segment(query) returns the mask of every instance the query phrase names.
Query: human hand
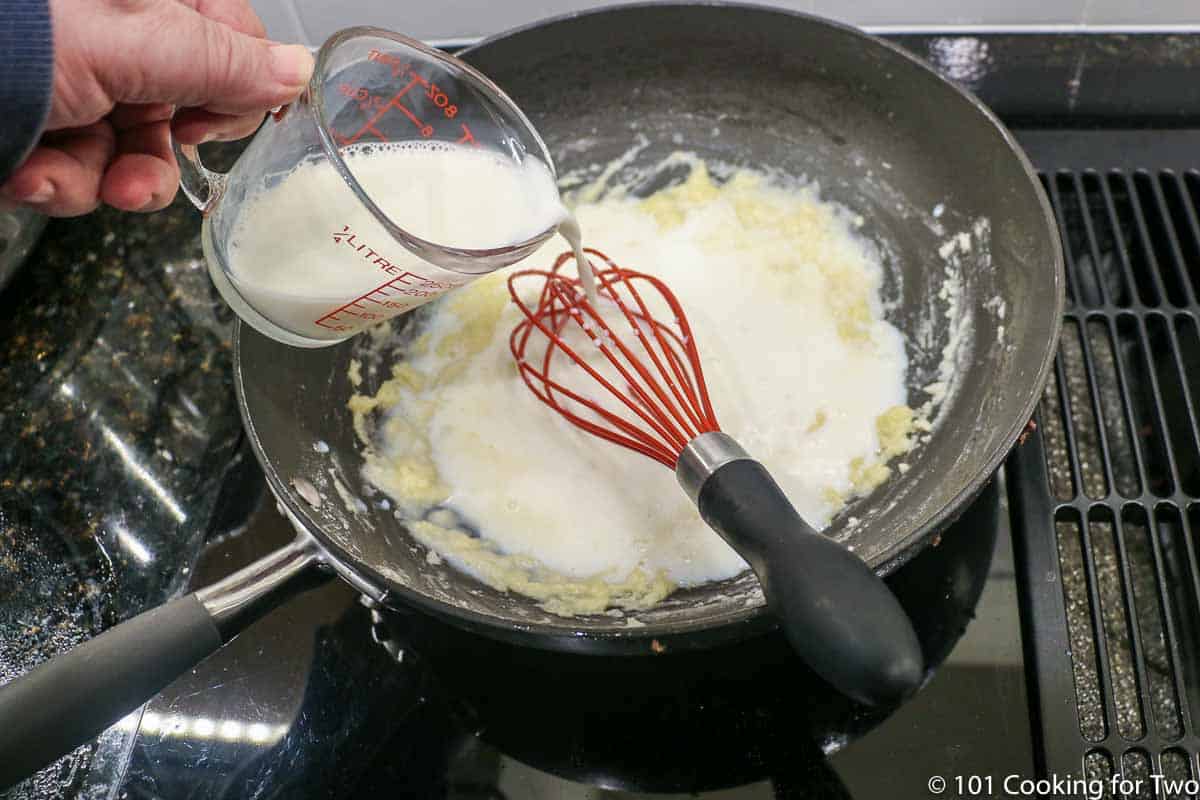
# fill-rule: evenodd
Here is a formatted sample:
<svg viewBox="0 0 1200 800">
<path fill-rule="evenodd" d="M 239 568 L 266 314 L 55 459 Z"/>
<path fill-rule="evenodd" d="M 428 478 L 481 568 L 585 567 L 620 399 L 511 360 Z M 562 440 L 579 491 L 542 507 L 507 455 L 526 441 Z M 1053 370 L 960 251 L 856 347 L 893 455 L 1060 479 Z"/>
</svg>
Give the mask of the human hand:
<svg viewBox="0 0 1200 800">
<path fill-rule="evenodd" d="M 0 189 L 0 197 L 57 217 L 86 214 L 102 202 L 123 210 L 148 211 L 164 208 L 175 196 L 180 174 L 170 146 L 171 132 L 183 145 L 241 138 L 255 131 L 266 110 L 294 101 L 309 79 L 314 62 L 306 47 L 266 41 L 263 25 L 245 0 L 49 0 L 54 34 L 54 83 L 49 117 L 43 136 L 26 160 Z"/>
</svg>

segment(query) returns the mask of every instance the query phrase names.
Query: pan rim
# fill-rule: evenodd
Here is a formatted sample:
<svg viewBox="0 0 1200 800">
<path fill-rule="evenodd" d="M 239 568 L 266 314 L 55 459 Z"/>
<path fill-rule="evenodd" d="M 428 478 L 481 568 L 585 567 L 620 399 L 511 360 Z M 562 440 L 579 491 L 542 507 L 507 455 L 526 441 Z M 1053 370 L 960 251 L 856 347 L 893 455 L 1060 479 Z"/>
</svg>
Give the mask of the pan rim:
<svg viewBox="0 0 1200 800">
<path fill-rule="evenodd" d="M 633 2 L 608 5 L 551 16 L 486 37 L 456 54 L 467 61 L 473 51 L 530 30 L 594 16 L 648 9 L 730 9 L 801 19 L 881 46 L 937 80 L 969 103 L 1001 137 L 1010 154 L 1016 157 L 1025 178 L 1037 199 L 1051 246 L 1054 293 L 1051 333 L 1036 372 L 1029 396 L 1023 399 L 1018 417 L 999 440 L 1001 444 L 986 459 L 984 467 L 922 525 L 886 548 L 870 561 L 869 565 L 881 575 L 888 575 L 916 555 L 922 542 L 948 527 L 996 474 L 1033 418 L 1052 371 L 1062 329 L 1065 304 L 1065 263 L 1058 223 L 1034 167 L 1012 133 L 989 107 L 973 93 L 945 77 L 925 61 L 899 46 L 852 25 L 810 13 L 739 0 L 640 0 Z"/>
<path fill-rule="evenodd" d="M 850 25 L 808 13 L 753 3 L 712 0 L 652 0 L 612 5 L 551 16 L 489 36 L 457 54 L 468 61 L 473 51 L 532 30 L 589 17 L 652 9 L 726 9 L 799 19 L 885 48 L 965 99 L 998 135 L 1018 164 L 1039 205 L 1052 253 L 1049 265 L 1054 289 L 1051 330 L 1028 393 L 1019 403 L 1019 411 L 975 474 L 948 501 L 930 514 L 924 522 L 871 558 L 870 566 L 883 576 L 892 573 L 920 551 L 922 544 L 953 522 L 996 474 L 1033 418 L 1052 370 L 1062 326 L 1065 301 L 1065 264 L 1059 227 L 1036 171 L 1013 134 L 977 96 L 941 75 L 923 60 L 892 43 Z M 549 649 L 586 649 L 570 643 L 583 641 L 626 642 L 629 652 L 647 652 L 647 640 L 672 640 L 685 634 L 692 638 L 701 633 L 713 643 L 739 637 L 743 628 L 766 614 L 765 604 L 741 608 L 719 618 L 677 623 L 660 622 L 634 628 L 600 631 L 582 630 L 563 617 L 564 623 L 516 623 L 436 599 L 412 587 L 386 578 L 328 537 L 270 463 L 248 409 L 242 366 L 242 323 L 238 319 L 234 333 L 234 379 L 239 408 L 250 443 L 275 495 L 331 556 L 330 565 L 357 588 L 366 578 L 375 587 L 387 587 L 375 598 L 385 605 L 409 604 L 476 631 L 518 640 L 522 643 Z"/>
</svg>

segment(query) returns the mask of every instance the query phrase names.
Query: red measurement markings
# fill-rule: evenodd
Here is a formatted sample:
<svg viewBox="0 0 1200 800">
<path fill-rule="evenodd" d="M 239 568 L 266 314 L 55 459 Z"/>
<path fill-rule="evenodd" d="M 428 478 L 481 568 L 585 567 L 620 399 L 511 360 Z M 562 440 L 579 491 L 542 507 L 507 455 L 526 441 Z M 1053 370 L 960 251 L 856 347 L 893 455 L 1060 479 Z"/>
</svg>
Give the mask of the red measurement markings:
<svg viewBox="0 0 1200 800">
<path fill-rule="evenodd" d="M 338 87 L 339 93 L 355 101 L 361 111 L 367 116 L 374 108 L 376 115 L 367 121 L 364 126 L 364 131 L 371 133 L 381 140 L 387 141 L 387 136 L 374 126 L 374 122 L 389 105 L 398 102 L 394 96 L 390 101 L 377 94 L 371 94 L 367 88 L 360 86 L 356 87 L 346 83 L 341 83 Z M 334 131 L 340 145 L 356 141 L 355 137 L 347 137 Z M 432 129 L 423 132 L 426 136 L 431 135 Z M 402 93 L 412 88 L 411 83 Z M 362 130 L 355 136 L 361 136 Z"/>
<path fill-rule="evenodd" d="M 356 140 L 343 134 L 335 128 L 330 125 L 330 131 L 335 142 L 339 147 L 351 144 Z M 372 133 L 380 139 L 384 141 L 388 141 L 387 137 L 376 129 L 374 126 L 368 125 L 365 131 Z M 361 131 L 356 135 L 361 135 Z"/>
<path fill-rule="evenodd" d="M 368 60 L 380 63 L 390 67 L 393 77 L 398 77 L 403 73 L 411 70 L 411 64 L 397 56 L 372 49 L 368 53 Z"/>
<path fill-rule="evenodd" d="M 401 104 L 397 104 L 396 108 L 409 118 L 425 138 L 431 137 L 434 132 L 432 126 L 428 125 L 423 122 L 406 106 Z"/>
<path fill-rule="evenodd" d="M 451 102 L 449 95 L 436 84 L 413 72 L 413 77 L 425 88 L 425 95 L 443 114 L 447 119 L 453 119 L 458 113 L 458 107 Z"/>
<path fill-rule="evenodd" d="M 413 273 L 405 272 L 316 320 L 314 324 L 336 332 L 351 332 L 371 323 L 386 319 L 405 309 L 411 308 L 445 291 L 450 286 L 426 279 Z"/>
<path fill-rule="evenodd" d="M 412 79 L 407 85 L 379 107 L 375 114 L 354 134 L 340 142 L 344 145 L 355 144 L 366 132 L 370 132 L 386 142 L 387 138 L 373 126 L 393 107 L 404 108 L 399 102 L 401 98 L 417 84 L 418 80 Z M 411 113 L 404 109 L 412 119 Z M 356 92 L 353 96 L 357 96 Z"/>
<path fill-rule="evenodd" d="M 422 137 L 431 138 L 435 131 L 433 125 L 421 119 L 413 108 L 400 101 L 416 85 L 423 87 L 423 96 L 447 119 L 454 119 L 460 110 L 447 93 L 435 83 L 416 73 L 411 63 L 395 55 L 372 49 L 368 54 L 368 60 L 379 64 L 389 69 L 393 78 L 409 77 L 408 84 L 385 102 L 382 96 L 372 94 L 364 87 L 356 87 L 342 82 L 338 88 L 340 93 L 357 101 L 360 109 L 365 113 L 375 108 L 375 112 L 357 132 L 348 137 L 335 131 L 334 136 L 339 145 L 346 146 L 357 142 L 368 132 L 385 142 L 389 139 L 374 125 L 392 108 L 398 109 L 415 125 Z M 464 135 L 458 142 L 477 144 L 468 127 L 463 124 Z"/>
<path fill-rule="evenodd" d="M 460 123 L 463 134 L 455 143 L 462 144 L 469 144 L 476 147 L 481 146 L 466 123 Z M 340 146 L 345 146 L 354 143 L 356 139 L 346 136 L 331 126 L 330 130 L 335 141 Z M 411 119 L 419 128 L 423 124 L 404 105 L 396 106 Z M 388 141 L 387 137 L 370 124 L 366 128 L 367 132 L 372 133 L 382 140 Z M 431 129 L 426 135 L 427 136 L 432 133 Z M 362 131 L 355 135 L 361 136 Z"/>
</svg>

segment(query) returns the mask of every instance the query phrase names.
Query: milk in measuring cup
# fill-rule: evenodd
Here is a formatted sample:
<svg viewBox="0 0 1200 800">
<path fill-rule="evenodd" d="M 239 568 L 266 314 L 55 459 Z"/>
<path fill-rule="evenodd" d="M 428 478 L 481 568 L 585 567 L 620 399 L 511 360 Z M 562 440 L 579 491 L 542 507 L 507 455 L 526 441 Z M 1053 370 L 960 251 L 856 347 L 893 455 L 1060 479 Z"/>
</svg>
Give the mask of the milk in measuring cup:
<svg viewBox="0 0 1200 800">
<path fill-rule="evenodd" d="M 319 339 L 340 339 L 427 301 L 476 277 L 442 269 L 417 257 L 393 238 L 355 197 L 332 164 L 324 158 L 305 161 L 271 187 L 247 198 L 239 209 L 228 252 L 231 282 L 250 304 L 271 321 L 298 334 Z M 549 169 L 537 158 L 525 158 L 520 164 L 482 149 L 443 142 L 408 142 L 349 146 L 340 151 L 352 173 L 372 201 L 400 228 L 426 241 L 462 249 L 491 249 L 521 243 L 570 220 Z M 579 235 L 569 222 L 563 231 Z"/>
</svg>

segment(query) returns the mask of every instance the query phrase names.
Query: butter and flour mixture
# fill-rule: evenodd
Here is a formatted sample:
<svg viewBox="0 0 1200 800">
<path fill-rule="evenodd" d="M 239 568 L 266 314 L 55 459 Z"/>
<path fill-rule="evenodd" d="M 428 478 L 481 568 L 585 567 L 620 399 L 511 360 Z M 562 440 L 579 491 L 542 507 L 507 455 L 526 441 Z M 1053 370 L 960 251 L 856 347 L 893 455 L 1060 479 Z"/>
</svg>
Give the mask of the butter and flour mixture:
<svg viewBox="0 0 1200 800">
<path fill-rule="evenodd" d="M 366 450 L 365 478 L 388 495 L 414 536 L 429 549 L 429 559 L 444 559 L 493 586 L 530 595 L 555 614 L 597 613 L 611 607 L 646 609 L 677 587 L 732 577 L 747 566 L 701 519 L 669 470 L 647 458 L 581 433 L 535 399 L 518 376 L 509 349 L 509 335 L 519 318 L 500 272 L 454 292 L 430 306 L 402 360 L 375 395 L 356 394 L 349 403 Z M 856 234 L 853 214 L 821 200 L 815 188 L 776 183 L 757 173 L 739 170 L 718 183 L 695 157 L 678 154 L 671 159 L 691 166 L 687 180 L 644 199 L 614 194 L 574 207 L 585 239 L 625 267 L 658 275 L 673 289 L 691 321 L 720 426 L 767 466 L 809 524 L 822 529 L 851 497 L 867 493 L 889 477 L 888 459 L 907 451 L 916 420 L 906 401 L 906 357 L 901 333 L 883 319 L 879 294 L 883 270 L 871 246 Z M 530 258 L 536 266 L 551 262 L 554 252 Z M 382 415 L 373 430 L 366 423 L 370 414 Z"/>
</svg>

